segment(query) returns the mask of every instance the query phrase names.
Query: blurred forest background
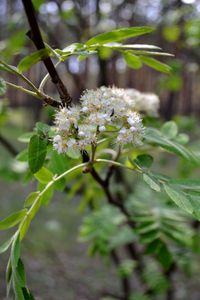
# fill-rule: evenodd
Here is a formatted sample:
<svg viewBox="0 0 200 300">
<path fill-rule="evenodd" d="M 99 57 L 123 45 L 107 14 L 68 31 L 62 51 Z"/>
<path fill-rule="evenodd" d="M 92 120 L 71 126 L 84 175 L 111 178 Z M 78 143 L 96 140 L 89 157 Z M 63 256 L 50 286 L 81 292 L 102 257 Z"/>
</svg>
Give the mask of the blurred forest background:
<svg viewBox="0 0 200 300">
<path fill-rule="evenodd" d="M 164 58 L 164 61 L 171 65 L 173 70 L 171 76 L 161 75 L 157 72 L 145 67 L 138 71 L 129 69 L 118 53 L 110 53 L 109 50 L 100 54 L 100 59 L 94 56 L 79 62 L 76 57 L 72 57 L 59 67 L 63 80 L 67 83 L 73 98 L 78 98 L 81 92 L 87 88 L 93 88 L 103 85 L 114 85 L 125 88 L 130 87 L 145 91 L 158 93 L 161 99 L 161 113 L 167 119 L 178 113 L 185 114 L 200 113 L 200 93 L 199 80 L 200 72 L 199 68 L 200 60 L 199 48 L 200 44 L 200 0 L 159 0 L 151 1 L 145 0 L 141 1 L 135 0 L 70 0 L 64 1 L 60 0 L 50 1 L 35 0 L 34 3 L 38 13 L 39 22 L 45 39 L 52 47 L 61 49 L 74 42 L 85 41 L 95 34 L 121 27 L 149 25 L 155 26 L 156 30 L 153 34 L 134 39 L 129 42 L 159 45 L 165 51 L 176 55 L 171 59 Z M 1 0 L 0 5 L 0 45 L 1 57 L 10 62 L 17 64 L 23 56 L 35 50 L 33 44 L 25 35 L 28 30 L 27 23 L 20 0 L 7 1 Z M 8 94 L 9 101 L 12 106 L 36 106 L 39 112 L 42 103 L 27 100 L 27 96 L 13 90 L 9 89 Z M 45 74 L 44 68 L 39 64 L 29 71 L 28 77 L 38 85 Z M 13 54 L 16 54 L 13 62 Z M 48 88 L 52 88 L 51 83 Z"/>
<path fill-rule="evenodd" d="M 81 61 L 72 56 L 58 68 L 59 73 L 68 87 L 70 93 L 74 99 L 78 99 L 83 90 L 87 88 L 93 88 L 103 85 L 113 85 L 124 88 L 135 88 L 141 91 L 157 93 L 161 100 L 160 114 L 166 121 L 179 114 L 185 116 L 199 117 L 200 110 L 200 0 L 71 0 L 57 0 L 51 1 L 33 0 L 44 39 L 51 47 L 61 49 L 74 42 L 83 42 L 96 34 L 116 28 L 121 27 L 150 25 L 156 28 L 155 33 L 130 40 L 130 43 L 145 44 L 153 44 L 159 46 L 166 52 L 173 53 L 174 57 L 165 57 L 161 60 L 173 67 L 170 75 L 161 74 L 145 66 L 139 70 L 128 69 L 121 56 L 117 52 L 104 51 L 100 54 L 100 58 L 93 56 Z M 110 271 L 111 266 L 105 267 L 97 260 L 90 260 L 86 254 L 86 247 L 77 243 L 77 233 L 80 222 L 80 214 L 76 207 L 79 199 L 65 204 L 66 196 L 60 193 L 50 206 L 38 216 L 37 222 L 33 222 L 31 235 L 27 239 L 23 250 L 28 273 L 31 278 L 30 286 L 36 295 L 40 294 L 39 300 L 75 300 L 96 300 L 103 289 L 118 289 L 118 282 L 111 280 L 114 269 Z M 31 184 L 26 188 L 18 183 L 12 183 L 12 188 L 10 181 L 18 178 L 23 168 L 21 164 L 12 163 L 12 156 L 18 153 L 24 146 L 16 138 L 26 130 L 32 130 L 36 121 L 47 120 L 52 112 L 48 107 L 44 109 L 41 102 L 9 87 L 5 97 L 1 97 L 0 108 L 0 175 L 2 179 L 0 183 L 1 196 L 0 211 L 0 217 L 7 215 L 13 208 L 21 207 L 23 199 L 27 193 L 26 189 L 33 189 Z M 0 0 L 0 55 L 2 59 L 11 64 L 16 65 L 27 54 L 36 50 L 26 34 L 29 28 L 20 0 Z M 26 73 L 28 78 L 38 86 L 46 72 L 42 64 L 37 64 Z M 4 277 L 5 264 L 2 263 L 0 273 L 0 298 L 4 299 L 5 294 Z M 19 79 L 11 74 L 0 74 L 3 78 L 20 85 Z M 47 93 L 52 94 L 56 92 L 50 81 L 45 87 Z M 182 128 L 188 124 L 188 120 L 195 123 L 194 119 L 183 118 Z M 198 292 L 193 299 L 199 299 Z M 0 239 L 4 239 L 4 234 L 0 234 Z M 181 279 L 178 284 L 183 289 Z M 184 291 L 188 289 L 185 281 Z M 183 299 L 180 293 L 179 299 Z M 3 178 L 9 181 L 5 182 Z M 198 291 L 197 287 L 193 289 Z"/>
</svg>

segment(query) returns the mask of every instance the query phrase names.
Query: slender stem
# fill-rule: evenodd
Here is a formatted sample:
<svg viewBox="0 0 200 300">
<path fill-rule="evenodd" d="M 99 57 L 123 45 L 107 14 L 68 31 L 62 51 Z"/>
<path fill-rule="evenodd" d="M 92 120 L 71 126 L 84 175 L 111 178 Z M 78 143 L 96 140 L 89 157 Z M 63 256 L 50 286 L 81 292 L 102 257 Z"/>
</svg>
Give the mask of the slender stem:
<svg viewBox="0 0 200 300">
<path fill-rule="evenodd" d="M 22 79 L 23 81 L 27 83 L 30 87 L 32 87 L 33 90 L 40 96 L 41 95 L 37 87 L 26 77 L 21 73 L 19 73 L 19 75 Z"/>
<path fill-rule="evenodd" d="M 53 180 L 48 183 L 45 187 L 37 196 L 35 200 L 29 209 L 26 215 L 19 225 L 20 237 L 21 241 L 25 236 L 31 221 L 39 209 L 41 204 L 42 197 L 49 189 L 53 184 L 66 176 L 71 173 L 86 166 L 88 164 L 86 163 L 82 163 L 66 171 L 60 175 L 53 178 Z"/>
<path fill-rule="evenodd" d="M 120 167 L 130 170 L 140 172 L 141 174 L 141 170 L 137 167 L 136 166 L 134 167 L 129 167 L 123 164 L 112 160 L 104 159 L 96 159 L 95 158 L 94 163 L 105 163 Z"/>
<path fill-rule="evenodd" d="M 48 72 L 42 80 L 39 87 L 39 91 L 43 92 L 44 86 L 49 78 L 50 76 Z M 55 68 L 62 62 L 60 61 L 59 61 L 55 64 Z"/>
<path fill-rule="evenodd" d="M 27 78 L 20 72 L 19 73 L 18 69 L 11 66 L 4 62 L 5 61 L 0 60 L 0 64 L 1 64 L 8 70 L 12 73 L 16 74 L 17 76 L 21 77 L 21 79 L 25 82 L 38 94 L 39 91 L 38 90 L 36 86 Z"/>
<path fill-rule="evenodd" d="M 37 89 L 37 87 L 27 78 L 15 68 L 0 60 L 0 64 L 4 65 L 6 69 L 12 73 L 16 74 L 18 76 L 32 88 L 34 92 L 28 90 L 22 87 L 16 85 L 9 82 L 6 82 L 6 83 L 15 88 L 31 95 L 42 100 L 48 105 L 58 108 L 61 106 L 61 102 L 59 102 L 55 100 L 49 96 L 42 92 Z"/>
<path fill-rule="evenodd" d="M 91 159 L 90 163 L 93 164 L 95 159 L 96 145 L 92 143 L 91 145 L 92 151 L 91 155 Z"/>
<path fill-rule="evenodd" d="M 12 87 L 28 94 L 35 97 L 40 99 L 42 97 L 38 96 L 38 95 L 37 93 L 24 88 L 24 87 L 16 85 L 10 82 L 5 81 L 8 86 Z"/>
</svg>

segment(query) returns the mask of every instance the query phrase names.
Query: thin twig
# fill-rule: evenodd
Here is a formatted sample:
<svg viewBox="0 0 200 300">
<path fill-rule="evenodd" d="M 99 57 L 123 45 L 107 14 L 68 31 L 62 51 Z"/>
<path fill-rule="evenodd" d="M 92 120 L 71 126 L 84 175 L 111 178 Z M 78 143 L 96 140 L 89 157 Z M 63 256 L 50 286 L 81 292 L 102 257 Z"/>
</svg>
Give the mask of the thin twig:
<svg viewBox="0 0 200 300">
<path fill-rule="evenodd" d="M 30 26 L 30 30 L 28 33 L 28 35 L 35 45 L 38 50 L 45 49 L 45 45 L 42 38 L 41 34 L 35 14 L 33 5 L 31 0 L 22 0 L 22 1 L 27 18 Z M 42 59 L 46 68 L 48 71 L 53 83 L 54 83 L 60 96 L 60 97 L 62 104 L 68 107 L 71 104 L 72 100 L 71 96 L 70 96 L 66 87 L 63 83 L 57 72 L 57 71 L 50 57 L 49 56 L 47 57 Z"/>
<path fill-rule="evenodd" d="M 105 183 L 108 187 L 109 183 L 109 182 L 112 176 L 115 169 L 115 166 L 114 165 L 110 165 L 110 168 L 109 166 L 108 171 L 105 179 Z M 117 153 L 116 151 L 115 156 L 113 156 L 112 160 L 115 161 L 117 161 L 118 157 L 119 158 L 121 150 L 121 149 L 119 146 Z"/>
</svg>

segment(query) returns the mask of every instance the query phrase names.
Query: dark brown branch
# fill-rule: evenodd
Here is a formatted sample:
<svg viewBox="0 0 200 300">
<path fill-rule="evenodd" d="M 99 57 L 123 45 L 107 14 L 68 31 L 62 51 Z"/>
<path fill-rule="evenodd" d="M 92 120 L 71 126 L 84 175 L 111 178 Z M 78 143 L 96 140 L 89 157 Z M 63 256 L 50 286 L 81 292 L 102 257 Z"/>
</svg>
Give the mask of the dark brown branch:
<svg viewBox="0 0 200 300">
<path fill-rule="evenodd" d="M 115 199 L 110 192 L 109 188 L 108 187 L 105 183 L 105 182 L 99 175 L 93 167 L 92 167 L 90 171 L 90 173 L 92 176 L 99 184 L 101 186 L 105 193 L 107 197 L 108 201 L 110 204 L 115 206 L 118 207 L 121 212 L 126 216 L 128 225 L 132 228 L 135 227 L 135 223 L 131 218 L 131 216 L 123 204 Z"/>
<path fill-rule="evenodd" d="M 28 35 L 36 46 L 37 50 L 45 49 L 45 45 L 42 38 L 41 34 L 35 14 L 33 5 L 31 0 L 22 0 L 22 1 L 28 21 L 30 26 L 30 30 L 28 33 Z M 47 58 L 42 59 L 46 68 L 47 69 L 52 81 L 55 85 L 60 96 L 63 105 L 70 106 L 72 99 L 68 92 L 67 88 L 65 86 L 60 78 L 54 65 L 50 57 L 45 57 Z"/>
<path fill-rule="evenodd" d="M 122 199 L 116 200 L 111 193 L 109 189 L 109 185 L 106 184 L 106 179 L 104 180 L 102 179 L 93 167 L 90 169 L 90 173 L 97 183 L 101 186 L 105 193 L 110 204 L 119 208 L 121 212 L 125 215 L 127 220 L 127 224 L 133 229 L 135 227 L 135 223 L 132 219 L 130 214 L 127 210 L 123 203 Z M 134 243 L 130 243 L 124 246 L 126 252 L 132 260 L 136 261 L 137 265 L 135 270 L 138 277 L 144 288 L 145 294 L 149 295 L 153 295 L 154 291 L 150 288 L 147 287 L 142 274 L 143 274 L 143 270 L 144 266 L 142 257 L 143 253 L 139 252 Z M 115 258 L 115 263 L 117 263 L 116 259 L 118 258 Z"/>
<path fill-rule="evenodd" d="M 105 181 L 105 185 L 108 186 L 109 184 L 109 182 L 112 176 L 115 169 L 115 166 L 112 164 L 108 169 L 108 170 L 104 183 Z M 117 161 L 120 155 L 120 146 L 116 154 L 112 159 L 113 161 Z"/>
<path fill-rule="evenodd" d="M 42 92 L 43 96 L 42 99 L 45 103 L 45 105 L 49 105 L 53 107 L 58 108 L 61 106 L 61 102 L 57 101 L 48 95 L 47 95 L 43 93 Z"/>
<path fill-rule="evenodd" d="M 128 300 L 131 292 L 131 286 L 129 280 L 130 279 L 126 277 L 122 277 L 124 278 L 121 278 L 123 293 L 123 297 L 120 299 L 127 300 Z M 113 261 L 117 267 L 119 267 L 121 262 L 116 250 L 112 250 L 111 252 L 111 256 Z"/>
</svg>

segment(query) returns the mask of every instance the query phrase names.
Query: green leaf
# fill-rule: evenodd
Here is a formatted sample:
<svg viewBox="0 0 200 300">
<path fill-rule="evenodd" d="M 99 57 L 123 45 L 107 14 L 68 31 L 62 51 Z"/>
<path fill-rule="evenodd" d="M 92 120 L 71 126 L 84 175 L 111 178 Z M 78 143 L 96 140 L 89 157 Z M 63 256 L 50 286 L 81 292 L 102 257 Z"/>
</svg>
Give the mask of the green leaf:
<svg viewBox="0 0 200 300">
<path fill-rule="evenodd" d="M 11 259 L 9 258 L 6 270 L 6 281 L 7 285 L 6 290 L 7 297 L 9 297 L 11 289 L 12 283 L 12 272 Z"/>
<path fill-rule="evenodd" d="M 148 57 L 144 56 L 140 56 L 141 61 L 148 66 L 158 71 L 165 73 L 170 73 L 172 68 L 167 65 L 153 58 Z"/>
<path fill-rule="evenodd" d="M 128 66 L 134 69 L 140 69 L 142 67 L 142 63 L 139 57 L 135 55 L 128 52 L 124 52 L 123 55 L 123 57 Z"/>
<path fill-rule="evenodd" d="M 59 54 L 68 53 L 73 53 L 77 51 L 77 50 L 80 51 L 82 49 L 84 49 L 84 44 L 80 43 L 74 43 L 70 45 L 61 50 L 57 50 L 56 48 L 56 50 Z"/>
<path fill-rule="evenodd" d="M 144 137 L 146 140 L 146 141 L 158 146 L 159 146 L 170 152 L 174 153 L 182 157 L 191 162 L 195 163 L 199 163 L 199 161 L 195 154 L 190 150 L 175 141 L 173 141 L 169 139 L 165 136 L 158 130 L 153 128 L 146 128 L 144 132 Z"/>
<path fill-rule="evenodd" d="M 32 205 L 35 200 L 38 196 L 39 195 L 39 191 L 35 192 L 33 192 L 29 194 L 25 200 L 24 205 L 24 207 L 28 207 Z"/>
<path fill-rule="evenodd" d="M 54 186 L 53 185 L 47 189 L 43 194 L 41 197 L 41 204 L 44 205 L 48 205 L 50 201 L 53 197 L 54 190 Z M 43 190 L 45 187 L 45 185 L 40 184 L 39 187 L 40 190 Z"/>
<path fill-rule="evenodd" d="M 169 184 L 173 186 L 173 185 L 178 187 L 182 189 L 189 190 L 200 191 L 200 180 L 198 179 L 170 179 L 169 182 Z"/>
<path fill-rule="evenodd" d="M 35 135 L 35 133 L 33 132 L 27 132 L 23 134 L 18 137 L 18 141 L 22 142 L 23 143 L 28 143 L 33 135 Z"/>
<path fill-rule="evenodd" d="M 37 131 L 39 134 L 42 133 L 46 135 L 50 130 L 51 129 L 49 125 L 41 122 L 37 122 L 35 127 Z"/>
<path fill-rule="evenodd" d="M 22 222 L 20 225 L 20 239 L 22 240 L 25 236 L 29 228 L 31 220 L 31 216 L 27 216 Z"/>
<path fill-rule="evenodd" d="M 173 54 L 163 52 L 151 51 L 135 50 L 130 50 L 130 53 L 137 55 L 141 55 L 146 56 L 146 55 L 148 56 L 152 55 L 150 56 L 165 56 L 172 57 L 175 55 L 171 55 Z"/>
<path fill-rule="evenodd" d="M 172 139 L 176 137 L 178 132 L 178 128 L 175 122 L 171 121 L 167 122 L 161 127 L 161 132 L 170 139 Z"/>
<path fill-rule="evenodd" d="M 152 176 L 145 174 L 143 174 L 143 178 L 146 183 L 154 190 L 158 192 L 160 192 L 160 187 L 159 185 L 153 177 L 152 179 Z"/>
<path fill-rule="evenodd" d="M 164 184 L 164 188 L 167 194 L 170 198 L 172 200 L 176 203 L 175 204 L 187 212 L 191 214 L 193 214 L 194 210 L 194 208 L 189 197 L 185 196 L 187 195 L 185 194 L 179 190 L 174 188 L 173 187 L 166 184 Z"/>
<path fill-rule="evenodd" d="M 19 72 L 17 68 L 15 66 L 9 65 L 0 61 L 0 71 L 6 71 L 13 74 L 19 74 Z"/>
<path fill-rule="evenodd" d="M 99 47 L 98 48 L 98 53 L 99 57 L 103 60 L 106 60 L 111 57 L 111 56 L 113 52 L 112 48 L 108 47 L 101 46 Z"/>
<path fill-rule="evenodd" d="M 19 286 L 15 280 L 14 279 L 13 286 L 15 295 L 15 299 L 20 300 L 26 300 L 24 297 L 21 287 Z"/>
<path fill-rule="evenodd" d="M 27 213 L 27 209 L 23 209 L 19 211 L 12 214 L 6 218 L 1 221 L 0 222 L 0 230 L 3 230 L 11 228 L 18 224 L 23 218 L 26 214 Z"/>
<path fill-rule="evenodd" d="M 23 287 L 23 289 L 22 289 L 25 300 L 35 300 L 35 299 L 31 293 L 28 289 L 27 287 Z"/>
<path fill-rule="evenodd" d="M 7 251 L 10 246 L 11 245 L 13 240 L 13 235 L 12 237 L 5 242 L 5 243 L 0 246 L 0 254 L 1 254 Z"/>
<path fill-rule="evenodd" d="M 177 142 L 183 145 L 188 143 L 189 141 L 189 136 L 187 134 L 181 133 L 182 134 L 178 134 L 178 135 L 175 139 Z"/>
<path fill-rule="evenodd" d="M 41 49 L 24 58 L 19 62 L 18 67 L 19 72 L 23 72 L 27 70 L 33 65 L 37 63 L 43 59 L 48 57 L 49 56 L 51 52 L 50 53 L 49 49 Z"/>
<path fill-rule="evenodd" d="M 151 27 L 131 27 L 127 28 L 121 28 L 113 30 L 112 31 L 103 33 L 89 39 L 86 43 L 88 46 L 96 44 L 105 44 L 107 43 L 119 41 L 133 37 L 139 36 L 144 34 L 152 32 L 154 29 Z"/>
<path fill-rule="evenodd" d="M 53 173 L 46 168 L 44 167 L 42 167 L 38 172 L 34 174 L 34 176 L 39 182 L 43 184 L 47 184 L 48 182 L 52 181 L 53 177 Z"/>
<path fill-rule="evenodd" d="M 172 261 L 172 256 L 167 247 L 163 242 L 162 245 L 161 245 L 157 254 L 158 259 L 161 264 L 165 270 L 169 269 L 170 265 L 171 267 Z"/>
<path fill-rule="evenodd" d="M 6 83 L 1 77 L 0 79 L 0 96 L 4 95 L 6 91 Z"/>
<path fill-rule="evenodd" d="M 11 265 L 13 270 L 17 267 L 20 256 L 20 242 L 19 235 L 18 233 L 14 240 L 12 244 L 11 251 Z"/>
<path fill-rule="evenodd" d="M 31 207 L 31 211 L 29 211 L 29 213 L 20 224 L 20 239 L 22 240 L 26 234 L 27 230 L 28 231 L 30 224 L 31 221 L 35 216 L 38 210 L 40 209 L 41 203 L 42 198 L 40 197 L 38 197 L 37 202 Z"/>
<path fill-rule="evenodd" d="M 46 156 L 47 150 L 47 141 L 39 136 L 37 135 L 35 135 L 31 137 L 28 149 L 28 161 L 30 169 L 32 173 L 35 173 L 40 170 L 40 169 L 43 165 Z"/>
<path fill-rule="evenodd" d="M 153 162 L 153 157 L 151 155 L 147 154 L 140 154 L 142 155 L 138 155 L 136 159 L 134 161 L 139 167 L 144 168 L 150 168 Z"/>
<path fill-rule="evenodd" d="M 54 150 L 51 153 L 51 161 L 50 159 L 48 167 L 54 174 L 58 174 L 59 175 L 65 172 L 66 170 L 71 168 L 72 166 L 72 162 L 66 155 L 62 154 L 58 154 L 58 152 Z"/>
<path fill-rule="evenodd" d="M 28 161 L 28 149 L 27 148 L 23 150 L 16 156 L 16 159 L 21 162 L 25 162 Z"/>
<path fill-rule="evenodd" d="M 19 257 L 18 265 L 17 266 L 16 273 L 18 274 L 19 282 L 20 280 L 20 285 L 23 287 L 25 287 L 26 283 L 26 278 L 24 266 L 22 261 Z"/>
<path fill-rule="evenodd" d="M 161 50 L 161 48 L 153 45 L 141 44 L 129 44 L 113 43 L 107 43 L 102 46 L 114 49 L 116 48 L 117 49 L 142 49 L 157 50 Z"/>
</svg>

